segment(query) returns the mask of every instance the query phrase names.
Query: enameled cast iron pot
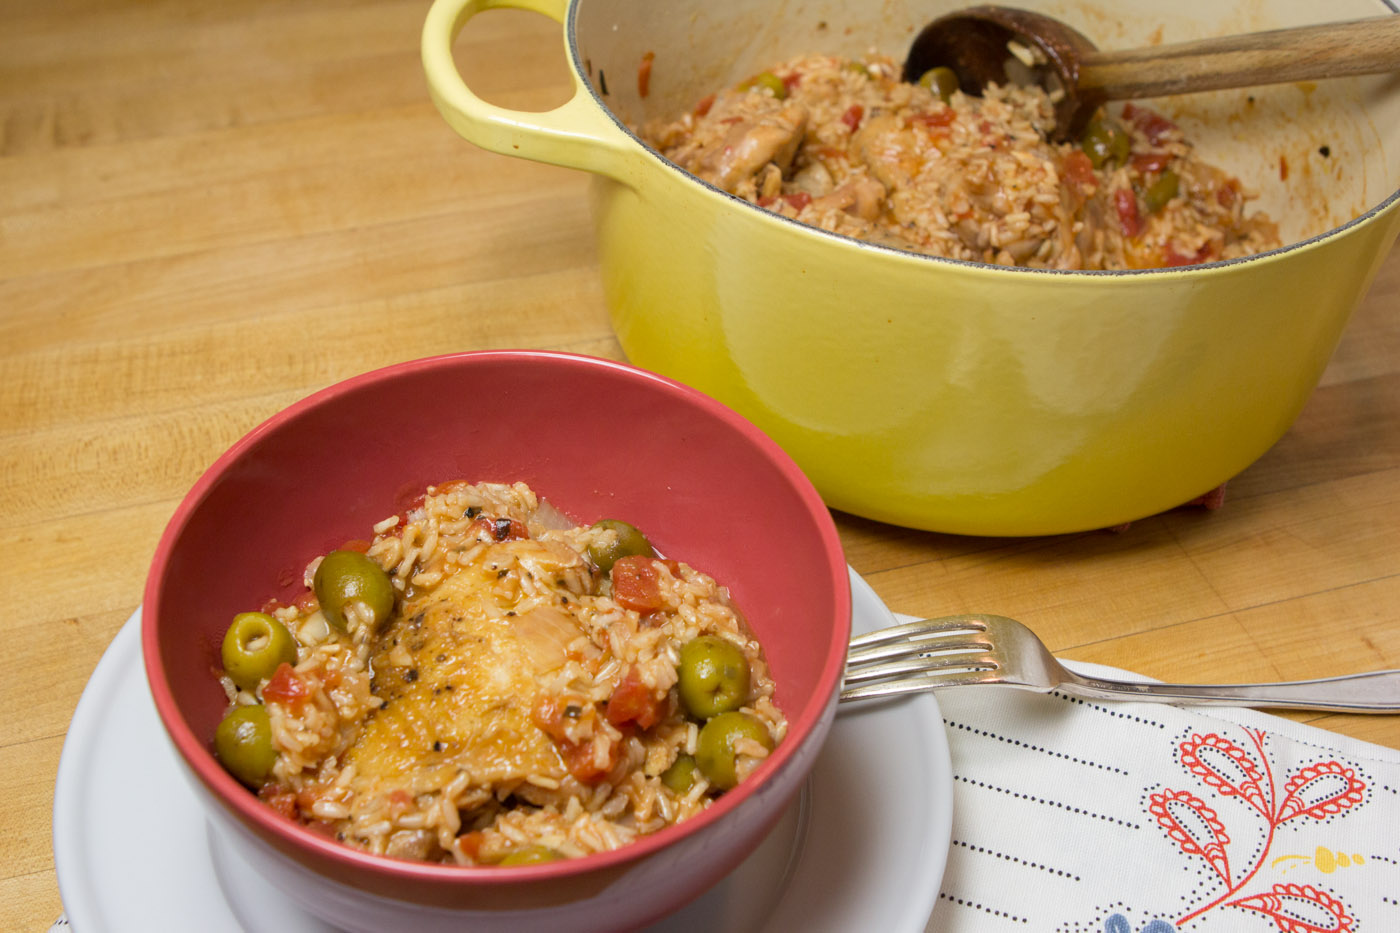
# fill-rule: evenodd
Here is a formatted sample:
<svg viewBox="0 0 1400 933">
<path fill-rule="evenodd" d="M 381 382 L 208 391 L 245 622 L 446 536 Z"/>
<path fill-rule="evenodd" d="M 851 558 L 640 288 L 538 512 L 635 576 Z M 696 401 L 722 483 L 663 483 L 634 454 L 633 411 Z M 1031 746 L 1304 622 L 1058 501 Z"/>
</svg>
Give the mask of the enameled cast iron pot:
<svg viewBox="0 0 1400 933">
<path fill-rule="evenodd" d="M 434 100 L 454 130 L 489 150 L 594 172 L 593 206 L 604 286 L 615 331 L 630 361 L 698 388 L 742 412 L 789 451 L 833 507 L 880 520 L 944 532 L 998 535 L 1057 533 L 1114 525 L 1176 506 L 1232 478 L 1276 442 L 1298 415 L 1400 228 L 1400 79 L 1347 79 L 1168 99 L 1150 103 L 1180 124 L 1203 156 L 1256 187 L 1289 246 L 1256 257 L 1181 269 L 1118 273 L 1031 271 L 912 255 L 804 227 L 749 204 L 687 175 L 640 142 L 631 127 L 691 108 L 702 96 L 804 51 L 861 54 L 874 48 L 900 59 L 917 28 L 958 0 L 887 0 L 881 3 L 762 0 L 436 0 L 425 25 L 422 54 Z M 1249 2 L 1245 0 L 1095 0 L 1062 4 L 1028 0 L 1022 5 L 1058 15 L 1108 49 L 1394 12 L 1379 0 Z M 452 59 L 453 40 L 474 15 L 499 5 L 534 10 L 561 21 L 576 93 L 550 113 L 517 112 L 484 103 L 465 86 Z M 652 56 L 648 93 L 639 91 L 639 67 Z"/>
</svg>

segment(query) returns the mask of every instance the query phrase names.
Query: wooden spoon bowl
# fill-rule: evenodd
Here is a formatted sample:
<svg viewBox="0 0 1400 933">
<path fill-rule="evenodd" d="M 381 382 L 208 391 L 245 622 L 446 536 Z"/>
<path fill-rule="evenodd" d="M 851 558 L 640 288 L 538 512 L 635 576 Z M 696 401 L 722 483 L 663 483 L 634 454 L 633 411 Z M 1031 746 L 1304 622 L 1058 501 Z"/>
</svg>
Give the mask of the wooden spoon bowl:
<svg viewBox="0 0 1400 933">
<path fill-rule="evenodd" d="M 1122 51 L 1102 52 L 1083 34 L 1056 19 L 1025 10 L 996 6 L 976 6 L 932 20 L 914 39 L 904 65 L 905 80 L 916 81 L 931 68 L 944 65 L 956 74 L 963 92 L 978 95 L 988 83 L 1038 83 L 1052 95 L 1056 119 L 1055 140 L 1076 139 L 1099 107 L 1107 101 L 1150 97 L 1400 70 L 1400 16 L 1389 15 L 1347 22 L 1277 30 Z"/>
</svg>

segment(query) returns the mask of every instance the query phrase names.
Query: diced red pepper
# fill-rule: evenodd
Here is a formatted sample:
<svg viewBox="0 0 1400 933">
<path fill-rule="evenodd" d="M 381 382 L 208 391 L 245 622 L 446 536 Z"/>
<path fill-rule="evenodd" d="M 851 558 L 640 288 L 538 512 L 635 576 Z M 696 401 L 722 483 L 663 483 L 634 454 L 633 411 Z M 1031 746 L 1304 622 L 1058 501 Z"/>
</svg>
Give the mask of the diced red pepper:
<svg viewBox="0 0 1400 933">
<path fill-rule="evenodd" d="M 781 79 L 785 89 L 789 94 L 801 81 L 801 74 L 795 72 L 785 76 Z"/>
<path fill-rule="evenodd" d="M 277 702 L 292 707 L 296 707 L 311 695 L 311 690 L 289 663 L 283 662 L 278 667 L 263 689 L 263 697 L 265 701 Z"/>
<path fill-rule="evenodd" d="M 702 117 L 708 114 L 716 99 L 716 95 L 710 94 L 699 101 L 695 108 L 694 112 L 696 116 Z"/>
<path fill-rule="evenodd" d="M 300 594 L 293 600 L 292 604 L 301 614 L 309 614 L 320 606 L 314 591 L 308 590 Z"/>
<path fill-rule="evenodd" d="M 652 51 L 648 51 L 643 54 L 638 70 L 638 90 L 640 98 L 647 98 L 649 91 L 649 85 L 655 53 Z"/>
<path fill-rule="evenodd" d="M 855 104 L 848 108 L 840 118 L 841 122 L 845 124 L 851 132 L 854 132 L 859 126 L 864 114 L 864 107 L 859 104 Z"/>
<path fill-rule="evenodd" d="M 1141 223 L 1135 195 L 1130 189 L 1120 188 L 1114 192 L 1114 204 L 1118 217 L 1120 227 L 1125 237 L 1136 237 L 1141 230 Z"/>
<path fill-rule="evenodd" d="M 661 719 L 661 703 L 655 696 L 653 691 L 641 681 L 637 667 L 631 665 L 609 698 L 606 708 L 606 717 L 615 727 L 631 723 L 644 730 L 649 728 Z"/>
</svg>

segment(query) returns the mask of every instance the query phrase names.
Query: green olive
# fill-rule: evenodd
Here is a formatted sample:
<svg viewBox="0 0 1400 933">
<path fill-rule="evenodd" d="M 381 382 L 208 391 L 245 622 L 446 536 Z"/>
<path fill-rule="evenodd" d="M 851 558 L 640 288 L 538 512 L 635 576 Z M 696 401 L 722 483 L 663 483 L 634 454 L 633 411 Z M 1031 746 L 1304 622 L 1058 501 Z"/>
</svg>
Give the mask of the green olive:
<svg viewBox="0 0 1400 933">
<path fill-rule="evenodd" d="M 1103 117 L 1095 117 L 1088 125 L 1081 136 L 1080 146 L 1096 169 L 1109 165 L 1116 166 L 1126 163 L 1129 156 L 1131 142 L 1126 132 L 1114 123 Z"/>
<path fill-rule="evenodd" d="M 763 72 L 743 82 L 739 85 L 740 90 L 749 90 L 757 88 L 767 89 L 775 98 L 781 100 L 787 97 L 787 88 L 782 79 L 772 72 Z"/>
<path fill-rule="evenodd" d="M 501 866 L 510 866 L 536 864 L 551 862 L 564 858 L 558 851 L 540 844 L 529 844 L 513 850 L 497 863 Z"/>
<path fill-rule="evenodd" d="M 610 530 L 616 532 L 614 543 L 595 543 L 588 548 L 588 556 L 602 573 L 608 573 L 617 560 L 626 556 L 655 556 L 655 552 L 648 540 L 636 527 L 624 521 L 613 519 L 605 519 L 594 523 L 592 528 L 598 530 Z"/>
<path fill-rule="evenodd" d="M 948 67 L 938 66 L 923 73 L 917 83 L 936 95 L 946 104 L 951 98 L 952 94 L 960 89 L 960 82 L 955 72 Z"/>
<path fill-rule="evenodd" d="M 677 689 L 682 704 L 690 715 L 699 719 L 706 719 L 740 708 L 747 699 L 750 686 L 750 672 L 748 663 L 741 649 L 732 642 L 715 635 L 702 635 L 688 642 L 680 648 Z"/>
<path fill-rule="evenodd" d="M 372 559 L 357 551 L 335 550 L 325 556 L 316 570 L 313 580 L 313 589 L 323 614 L 332 626 L 343 632 L 347 629 L 345 609 L 352 602 L 358 602 L 367 607 L 372 614 L 374 626 L 384 622 L 393 611 L 395 595 L 389 576 Z"/>
<path fill-rule="evenodd" d="M 216 727 L 214 742 L 216 756 L 232 775 L 247 786 L 258 788 L 265 782 L 277 757 L 277 753 L 272 744 L 270 721 L 265 707 L 261 705 L 235 706 Z"/>
<path fill-rule="evenodd" d="M 674 793 L 682 795 L 688 792 L 695 782 L 696 761 L 692 756 L 685 754 L 679 754 L 671 766 L 660 775 L 661 782 Z"/>
<path fill-rule="evenodd" d="M 1162 210 L 1171 200 L 1177 196 L 1179 189 L 1179 178 L 1175 172 L 1166 170 L 1150 185 L 1146 189 L 1143 194 L 1144 203 L 1149 213 L 1156 213 Z"/>
<path fill-rule="evenodd" d="M 262 680 L 270 678 L 280 664 L 296 662 L 296 645 L 286 627 L 270 614 L 259 612 L 244 612 L 236 615 L 226 633 L 221 646 L 221 658 L 225 673 L 239 688 L 253 691 Z"/>
<path fill-rule="evenodd" d="M 695 759 L 698 770 L 712 785 L 721 790 L 728 790 L 738 783 L 735 745 L 741 739 L 751 739 L 771 750 L 772 741 L 766 726 L 754 716 L 740 712 L 725 712 L 711 719 L 701 729 L 698 736 Z"/>
</svg>

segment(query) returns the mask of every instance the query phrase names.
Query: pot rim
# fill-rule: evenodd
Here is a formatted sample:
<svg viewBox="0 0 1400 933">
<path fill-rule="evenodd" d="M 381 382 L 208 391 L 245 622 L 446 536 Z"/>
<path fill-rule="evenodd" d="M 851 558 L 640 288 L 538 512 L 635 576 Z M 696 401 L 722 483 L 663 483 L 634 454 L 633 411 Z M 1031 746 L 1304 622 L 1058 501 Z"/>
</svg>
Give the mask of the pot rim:
<svg viewBox="0 0 1400 933">
<path fill-rule="evenodd" d="M 578 85 L 586 90 L 594 103 L 613 125 L 638 147 L 641 156 L 678 176 L 683 184 L 693 185 L 709 197 L 717 196 L 759 216 L 759 222 L 777 222 L 796 235 L 808 236 L 857 249 L 869 251 L 892 260 L 950 265 L 961 270 L 976 270 L 997 274 L 1067 277 L 1180 277 L 1205 271 L 1277 261 L 1295 251 L 1314 248 L 1371 223 L 1400 204 L 1400 188 L 1351 220 L 1304 239 L 1253 255 L 1184 266 L 1141 269 L 1099 270 L 1049 269 L 999 265 L 925 254 L 883 245 L 822 229 L 768 210 L 745 200 L 683 169 L 643 141 L 612 109 L 602 97 L 587 73 L 585 62 L 577 42 L 577 14 L 584 0 L 569 0 L 564 34 L 569 58 Z M 1400 15 L 1400 0 L 1380 0 L 1393 14 Z"/>
</svg>

